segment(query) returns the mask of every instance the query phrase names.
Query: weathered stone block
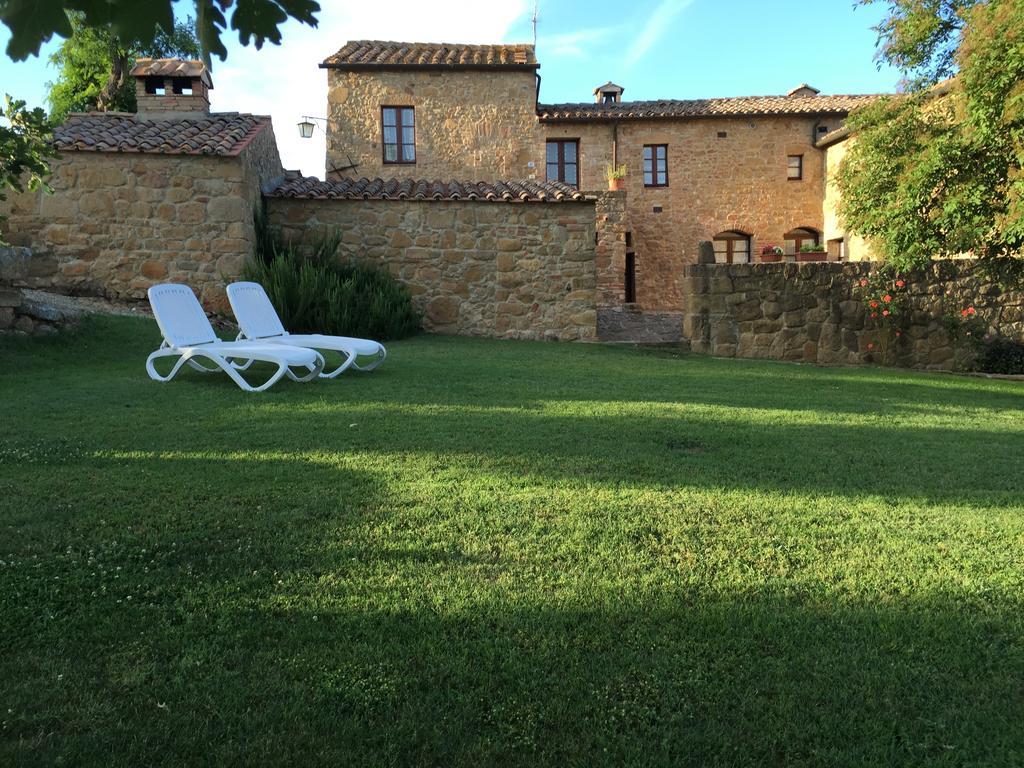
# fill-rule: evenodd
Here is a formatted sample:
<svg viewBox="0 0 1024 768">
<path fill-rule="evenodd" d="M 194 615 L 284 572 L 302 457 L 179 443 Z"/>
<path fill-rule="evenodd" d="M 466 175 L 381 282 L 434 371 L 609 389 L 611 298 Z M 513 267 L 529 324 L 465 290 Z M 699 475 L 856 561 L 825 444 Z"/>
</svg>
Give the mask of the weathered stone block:
<svg viewBox="0 0 1024 768">
<path fill-rule="evenodd" d="M 140 274 L 144 277 L 150 280 L 159 280 L 167 277 L 167 267 L 163 262 L 155 260 L 146 260 L 140 266 Z"/>
<path fill-rule="evenodd" d="M 228 222 L 239 221 L 251 214 L 248 203 L 243 199 L 235 197 L 219 197 L 211 200 L 207 207 L 207 215 L 209 220 L 215 222 Z"/>
<path fill-rule="evenodd" d="M 449 326 L 457 322 L 459 314 L 460 300 L 452 296 L 438 296 L 430 301 L 426 307 L 426 319 L 431 327 L 440 327 Z"/>
</svg>

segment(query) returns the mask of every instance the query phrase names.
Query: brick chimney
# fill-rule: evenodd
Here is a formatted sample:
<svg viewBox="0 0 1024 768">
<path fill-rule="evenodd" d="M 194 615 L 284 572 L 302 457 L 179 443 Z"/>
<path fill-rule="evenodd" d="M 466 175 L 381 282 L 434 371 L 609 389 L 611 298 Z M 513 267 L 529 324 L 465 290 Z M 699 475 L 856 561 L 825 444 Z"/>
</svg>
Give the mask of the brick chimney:
<svg viewBox="0 0 1024 768">
<path fill-rule="evenodd" d="M 140 58 L 130 72 L 135 79 L 137 102 L 137 116 L 141 119 L 159 120 L 164 119 L 197 118 L 210 114 L 209 92 L 214 86 L 204 62 L 178 59 L 156 59 Z"/>
</svg>

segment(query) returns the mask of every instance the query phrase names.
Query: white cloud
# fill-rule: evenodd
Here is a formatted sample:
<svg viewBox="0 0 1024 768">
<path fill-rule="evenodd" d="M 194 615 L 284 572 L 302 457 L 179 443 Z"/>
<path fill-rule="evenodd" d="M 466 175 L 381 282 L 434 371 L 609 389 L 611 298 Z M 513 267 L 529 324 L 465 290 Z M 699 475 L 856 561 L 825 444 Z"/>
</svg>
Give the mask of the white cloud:
<svg viewBox="0 0 1024 768">
<path fill-rule="evenodd" d="M 632 65 L 640 60 L 668 30 L 673 19 L 693 2 L 693 0 L 662 0 L 648 18 L 643 28 L 627 52 L 625 59 L 627 65 Z"/>
<path fill-rule="evenodd" d="M 462 42 L 469 43 L 514 42 L 506 38 L 513 24 L 533 9 L 528 0 L 431 0 L 392 0 L 388 3 L 323 1 L 316 30 L 290 21 L 282 30 L 282 46 L 266 46 L 260 51 L 233 43 L 225 63 L 214 60 L 211 104 L 213 111 L 237 111 L 271 115 L 284 166 L 323 178 L 325 151 L 324 134 L 318 129 L 311 140 L 300 139 L 296 125 L 303 115 L 326 116 L 326 73 L 317 64 L 351 39 L 380 39 L 425 42 Z"/>
<path fill-rule="evenodd" d="M 560 57 L 574 57 L 581 58 L 593 52 L 591 47 L 606 40 L 614 31 L 614 27 L 601 27 L 580 30 L 572 32 L 546 36 L 539 35 L 537 47 L 539 56 L 549 55 Z"/>
</svg>

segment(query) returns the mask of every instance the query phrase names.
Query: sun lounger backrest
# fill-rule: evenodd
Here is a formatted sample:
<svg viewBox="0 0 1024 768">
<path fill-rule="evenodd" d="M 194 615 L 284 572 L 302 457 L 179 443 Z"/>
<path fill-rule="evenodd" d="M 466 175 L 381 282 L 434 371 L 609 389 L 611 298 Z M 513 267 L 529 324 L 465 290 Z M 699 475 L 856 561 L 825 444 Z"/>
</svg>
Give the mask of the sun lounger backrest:
<svg viewBox="0 0 1024 768">
<path fill-rule="evenodd" d="M 216 334 L 192 289 L 185 285 L 173 284 L 161 284 L 149 287 L 148 296 L 156 320 L 163 336 L 173 347 L 193 346 L 218 340 Z"/>
<path fill-rule="evenodd" d="M 274 307 L 264 289 L 260 284 L 252 282 L 237 282 L 229 285 L 227 290 L 229 301 L 238 323 L 247 338 L 252 339 L 268 338 L 284 335 L 286 331 Z"/>
</svg>

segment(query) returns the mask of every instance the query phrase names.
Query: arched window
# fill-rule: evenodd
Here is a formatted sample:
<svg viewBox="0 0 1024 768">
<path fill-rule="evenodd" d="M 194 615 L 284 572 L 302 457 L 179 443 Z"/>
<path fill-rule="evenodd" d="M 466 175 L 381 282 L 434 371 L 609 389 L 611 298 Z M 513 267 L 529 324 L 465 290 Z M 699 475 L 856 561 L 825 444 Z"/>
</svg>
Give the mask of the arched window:
<svg viewBox="0 0 1024 768">
<path fill-rule="evenodd" d="M 807 227 L 800 227 L 791 230 L 784 235 L 785 243 L 785 250 L 786 254 L 792 255 L 799 252 L 803 246 L 808 245 L 818 246 L 820 242 L 820 234 L 817 230 Z"/>
<path fill-rule="evenodd" d="M 730 230 L 716 234 L 713 239 L 713 244 L 717 263 L 746 263 L 750 261 L 751 243 L 751 236 L 738 230 Z"/>
</svg>

